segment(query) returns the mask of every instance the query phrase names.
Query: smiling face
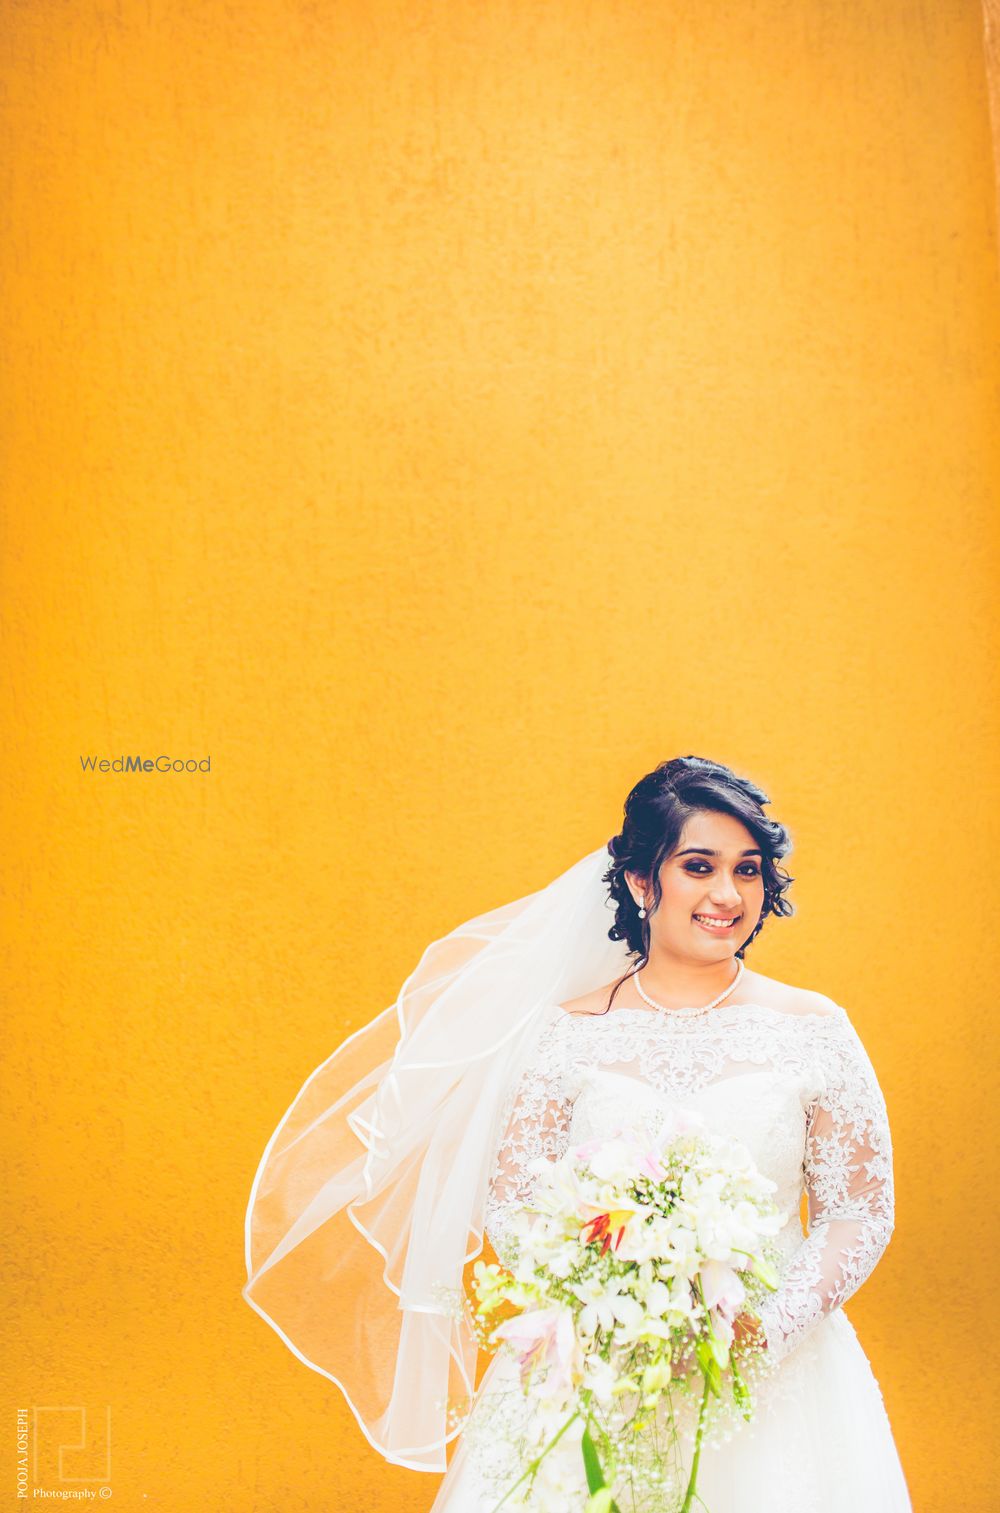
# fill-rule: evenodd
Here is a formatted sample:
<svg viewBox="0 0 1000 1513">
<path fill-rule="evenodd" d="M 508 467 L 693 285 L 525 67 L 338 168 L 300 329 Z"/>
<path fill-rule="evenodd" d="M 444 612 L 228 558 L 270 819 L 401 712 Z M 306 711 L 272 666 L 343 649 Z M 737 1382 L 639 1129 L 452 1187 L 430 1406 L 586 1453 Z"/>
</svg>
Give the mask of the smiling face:
<svg viewBox="0 0 1000 1513">
<path fill-rule="evenodd" d="M 727 813 L 701 810 L 688 818 L 674 852 L 663 861 L 659 875 L 662 894 L 660 905 L 648 917 L 652 948 L 699 961 L 720 961 L 735 954 L 752 933 L 760 917 L 765 899 L 760 845 L 743 823 Z M 650 910 L 654 901 L 651 885 L 632 873 L 625 874 L 634 898 Z"/>
</svg>

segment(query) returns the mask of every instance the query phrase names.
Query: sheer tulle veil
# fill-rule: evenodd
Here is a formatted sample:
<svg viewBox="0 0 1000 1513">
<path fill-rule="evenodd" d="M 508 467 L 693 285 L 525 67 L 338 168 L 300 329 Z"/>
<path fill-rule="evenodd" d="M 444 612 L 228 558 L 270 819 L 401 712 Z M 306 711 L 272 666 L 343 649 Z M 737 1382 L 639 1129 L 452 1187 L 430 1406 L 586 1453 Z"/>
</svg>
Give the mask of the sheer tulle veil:
<svg viewBox="0 0 1000 1513">
<path fill-rule="evenodd" d="M 246 1212 L 246 1299 L 303 1363 L 338 1384 L 372 1446 L 390 1462 L 429 1472 L 446 1470 L 445 1446 L 462 1428 L 461 1409 L 473 1393 L 478 1347 L 462 1302 L 463 1267 L 482 1250 L 484 1208 L 506 1094 L 528 1063 L 545 1008 L 624 974 L 630 963 L 626 944 L 608 939 L 614 909 L 603 877 L 613 858 L 602 845 L 538 891 L 472 918 L 429 945 L 394 1002 L 343 1042 L 306 1080 L 263 1151 Z"/>
</svg>

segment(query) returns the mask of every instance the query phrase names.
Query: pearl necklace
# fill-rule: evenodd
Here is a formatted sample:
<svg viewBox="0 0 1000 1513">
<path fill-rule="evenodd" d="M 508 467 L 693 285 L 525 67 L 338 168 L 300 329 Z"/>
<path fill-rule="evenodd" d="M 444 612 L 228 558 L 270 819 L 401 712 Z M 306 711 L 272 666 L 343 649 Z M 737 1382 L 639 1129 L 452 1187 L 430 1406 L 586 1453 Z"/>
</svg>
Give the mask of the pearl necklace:
<svg viewBox="0 0 1000 1513">
<path fill-rule="evenodd" d="M 737 958 L 737 969 L 735 977 L 729 987 L 707 1005 L 698 1007 L 669 1008 L 653 1000 L 643 989 L 638 978 L 638 973 L 641 968 L 637 968 L 631 975 L 636 988 L 643 1000 L 651 1007 L 669 1015 L 692 1015 L 708 1013 L 731 995 L 740 981 L 745 969 L 742 958 Z"/>
</svg>

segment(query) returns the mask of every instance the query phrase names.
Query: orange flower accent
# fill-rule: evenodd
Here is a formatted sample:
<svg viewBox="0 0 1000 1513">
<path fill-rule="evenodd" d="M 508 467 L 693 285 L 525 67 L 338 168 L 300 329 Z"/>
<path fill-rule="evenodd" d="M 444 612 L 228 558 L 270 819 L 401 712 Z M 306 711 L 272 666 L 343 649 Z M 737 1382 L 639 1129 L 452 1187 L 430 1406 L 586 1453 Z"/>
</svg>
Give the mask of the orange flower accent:
<svg viewBox="0 0 1000 1513">
<path fill-rule="evenodd" d="M 613 1228 L 618 1225 L 617 1234 L 614 1240 L 614 1249 L 618 1249 L 629 1219 L 634 1217 L 634 1210 L 630 1209 L 607 1211 L 586 1222 L 582 1227 L 583 1231 L 591 1230 L 590 1235 L 586 1237 L 585 1244 L 593 1243 L 600 1239 L 602 1242 L 600 1256 L 604 1255 L 612 1242 L 611 1235 Z"/>
</svg>

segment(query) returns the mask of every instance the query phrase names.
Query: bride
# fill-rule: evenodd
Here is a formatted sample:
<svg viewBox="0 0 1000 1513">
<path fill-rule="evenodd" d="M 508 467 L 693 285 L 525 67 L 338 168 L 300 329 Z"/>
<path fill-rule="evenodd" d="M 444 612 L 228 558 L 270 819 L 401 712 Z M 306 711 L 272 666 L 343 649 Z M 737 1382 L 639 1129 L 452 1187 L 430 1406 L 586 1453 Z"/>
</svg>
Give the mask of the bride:
<svg viewBox="0 0 1000 1513">
<path fill-rule="evenodd" d="M 746 968 L 744 954 L 769 917 L 789 916 L 788 831 L 764 813 L 766 793 L 722 764 L 685 756 L 661 764 L 630 791 L 620 834 L 538 892 L 472 919 L 429 947 L 394 1004 L 344 1042 L 302 1087 L 261 1157 L 246 1213 L 247 1299 L 303 1362 L 339 1385 L 368 1440 L 388 1461 L 426 1471 L 446 1471 L 430 1513 L 491 1513 L 522 1473 L 516 1450 L 518 1415 L 526 1413 L 514 1351 L 503 1345 L 475 1387 L 478 1347 L 465 1283 L 486 1235 L 500 1260 L 511 1259 L 512 1219 L 532 1199 L 533 1161 L 556 1158 L 582 1139 L 660 1122 L 671 1109 L 696 1111 L 707 1128 L 741 1141 L 776 1188 L 774 1201 L 790 1218 L 779 1235 L 779 1284 L 759 1311 L 736 1319 L 736 1335 L 755 1343 L 767 1365 L 753 1391 L 753 1414 L 702 1443 L 697 1483 L 700 1505 L 711 1513 L 910 1513 L 910 1498 L 877 1382 L 843 1305 L 871 1273 L 889 1242 L 894 1224 L 892 1150 L 885 1104 L 871 1063 L 844 1007 L 818 992 L 793 987 Z M 527 1501 L 503 1505 L 584 1510 L 588 1488 L 577 1456 L 548 1457 Z M 674 1504 L 638 1485 L 614 1485 L 620 1513 L 666 1513 Z M 808 1203 L 808 1233 L 800 1225 L 800 1201 Z M 460 1436 L 449 1465 L 444 1447 Z"/>
</svg>

